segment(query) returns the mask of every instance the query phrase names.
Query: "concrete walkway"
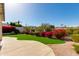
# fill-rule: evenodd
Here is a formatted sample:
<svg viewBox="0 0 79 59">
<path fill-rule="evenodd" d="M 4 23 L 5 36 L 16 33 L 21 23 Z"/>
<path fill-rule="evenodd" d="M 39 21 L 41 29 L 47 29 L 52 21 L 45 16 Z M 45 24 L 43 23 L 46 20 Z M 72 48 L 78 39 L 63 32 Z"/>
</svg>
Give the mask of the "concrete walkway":
<svg viewBox="0 0 79 59">
<path fill-rule="evenodd" d="M 1 44 L 2 46 L 0 53 L 0 55 L 7 56 L 55 56 L 53 50 L 51 48 L 44 44 L 36 41 L 33 41 L 27 40 L 28 41 L 24 40 L 16 40 L 16 38 L 12 37 L 3 37 Z"/>
</svg>

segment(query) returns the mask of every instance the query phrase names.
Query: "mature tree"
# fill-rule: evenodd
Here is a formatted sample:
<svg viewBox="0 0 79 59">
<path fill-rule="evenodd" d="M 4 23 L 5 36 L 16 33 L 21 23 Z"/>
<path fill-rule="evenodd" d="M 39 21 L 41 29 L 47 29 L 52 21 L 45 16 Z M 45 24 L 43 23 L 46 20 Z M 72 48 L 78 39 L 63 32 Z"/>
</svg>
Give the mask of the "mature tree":
<svg viewBox="0 0 79 59">
<path fill-rule="evenodd" d="M 8 21 L 7 24 L 9 24 Z"/>
<path fill-rule="evenodd" d="M 18 22 L 10 22 L 10 25 L 18 27 L 22 27 L 22 25 Z"/>
<path fill-rule="evenodd" d="M 35 27 L 37 26 L 27 26 L 25 27 L 27 32 L 37 32 L 35 33 L 39 32 L 50 31 L 51 31 L 56 27 L 54 25 L 46 24 L 40 24 L 42 25 Z"/>
<path fill-rule="evenodd" d="M 42 24 L 41 26 L 37 27 L 37 30 L 40 31 L 51 31 L 55 28 L 54 25 L 46 24 Z"/>
<path fill-rule="evenodd" d="M 12 22 L 10 22 L 10 25 L 15 26 L 16 24 Z"/>
<path fill-rule="evenodd" d="M 36 28 L 35 26 L 27 26 L 25 27 L 27 32 L 35 32 Z"/>
</svg>

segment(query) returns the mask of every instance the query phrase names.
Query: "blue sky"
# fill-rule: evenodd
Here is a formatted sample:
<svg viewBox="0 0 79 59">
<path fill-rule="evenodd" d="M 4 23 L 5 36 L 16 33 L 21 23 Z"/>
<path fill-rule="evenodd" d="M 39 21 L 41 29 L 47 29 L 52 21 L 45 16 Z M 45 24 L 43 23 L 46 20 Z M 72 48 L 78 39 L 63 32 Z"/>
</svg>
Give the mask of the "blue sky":
<svg viewBox="0 0 79 59">
<path fill-rule="evenodd" d="M 72 4 L 74 3 L 70 4 L 64 3 L 60 4 L 56 3 L 58 4 L 54 3 L 49 4 L 51 3 L 49 3 L 45 4 L 47 3 L 43 3 L 39 4 L 41 3 L 37 4 L 39 3 L 35 4 L 29 3 L 23 4 L 25 3 L 21 4 L 23 3 L 18 3 L 16 4 L 5 4 L 5 21 L 8 22 L 18 21 L 19 20 L 23 25 L 36 26 L 37 26 L 43 23 L 47 23 L 52 24 L 56 26 L 60 26 L 62 24 L 69 26 L 78 26 L 79 24 L 79 4 Z"/>
</svg>

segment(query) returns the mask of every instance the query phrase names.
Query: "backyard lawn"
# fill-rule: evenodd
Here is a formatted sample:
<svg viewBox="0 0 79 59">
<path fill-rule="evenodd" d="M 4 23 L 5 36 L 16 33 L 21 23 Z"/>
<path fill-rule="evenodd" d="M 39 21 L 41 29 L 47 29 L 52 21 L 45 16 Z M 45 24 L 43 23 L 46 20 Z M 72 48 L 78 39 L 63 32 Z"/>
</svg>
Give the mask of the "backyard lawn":
<svg viewBox="0 0 79 59">
<path fill-rule="evenodd" d="M 61 44 L 65 43 L 65 41 L 58 39 L 52 39 L 44 37 L 40 37 L 31 35 L 23 34 L 19 34 L 15 35 L 4 35 L 6 36 L 13 37 L 17 37 L 18 40 L 33 40 L 41 42 L 45 44 Z"/>
</svg>

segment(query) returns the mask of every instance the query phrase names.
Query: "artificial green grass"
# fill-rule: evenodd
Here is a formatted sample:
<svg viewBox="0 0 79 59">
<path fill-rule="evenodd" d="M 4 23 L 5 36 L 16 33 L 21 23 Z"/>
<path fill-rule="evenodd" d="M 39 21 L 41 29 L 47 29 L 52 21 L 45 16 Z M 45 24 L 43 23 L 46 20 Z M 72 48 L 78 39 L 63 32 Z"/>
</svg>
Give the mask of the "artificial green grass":
<svg viewBox="0 0 79 59">
<path fill-rule="evenodd" d="M 32 40 L 41 42 L 45 44 L 60 44 L 65 43 L 65 41 L 58 39 L 52 39 L 45 37 L 40 37 L 32 35 L 22 34 L 19 34 L 15 35 L 6 35 L 4 36 L 16 37 L 17 37 L 18 40 Z"/>
</svg>

